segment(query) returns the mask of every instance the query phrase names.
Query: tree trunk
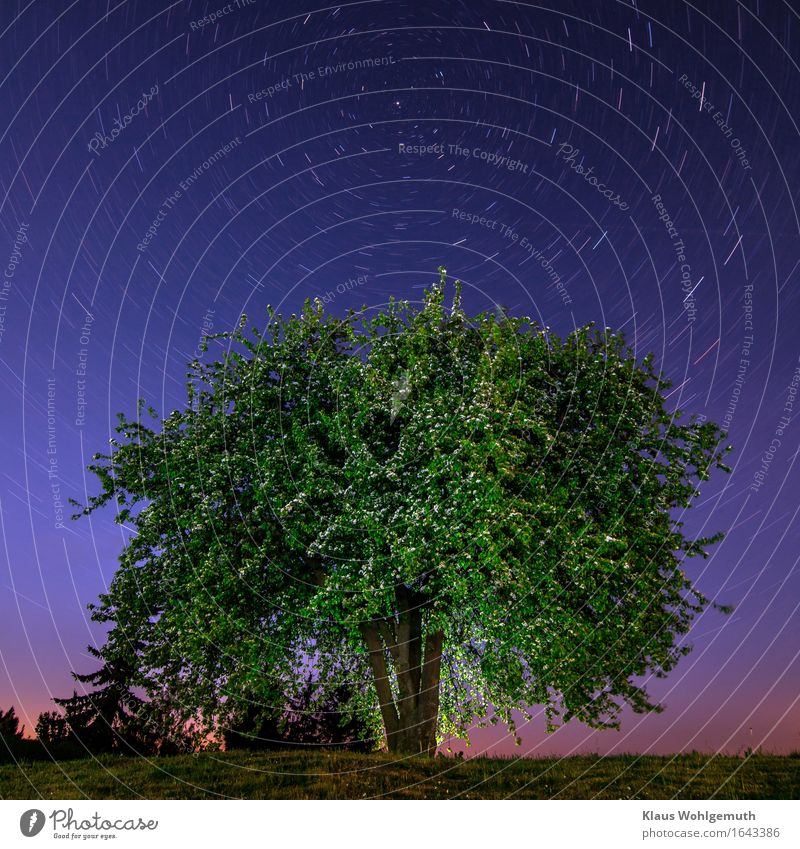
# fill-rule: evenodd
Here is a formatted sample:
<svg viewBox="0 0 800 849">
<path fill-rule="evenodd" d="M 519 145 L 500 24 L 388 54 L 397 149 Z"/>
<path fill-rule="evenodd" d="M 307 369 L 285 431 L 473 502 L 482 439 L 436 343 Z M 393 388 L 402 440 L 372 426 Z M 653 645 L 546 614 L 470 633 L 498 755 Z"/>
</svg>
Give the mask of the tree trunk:
<svg viewBox="0 0 800 849">
<path fill-rule="evenodd" d="M 361 630 L 367 646 L 372 671 L 387 740 L 391 747 L 391 741 L 396 740 L 398 729 L 398 717 L 392 694 L 386 663 L 384 648 L 378 635 L 377 627 L 372 623 L 362 625 Z"/>
<path fill-rule="evenodd" d="M 427 754 L 431 756 L 435 753 L 439 705 L 439 693 L 443 636 L 440 630 L 423 635 L 422 614 L 423 598 L 401 586 L 397 591 L 398 613 L 394 619 L 374 620 L 361 628 L 369 654 L 370 662 L 380 706 L 389 751 L 398 754 Z M 389 676 L 389 660 L 394 671 L 397 693 L 395 700 Z"/>
<path fill-rule="evenodd" d="M 436 735 L 438 720 L 440 687 L 441 658 L 443 642 L 443 631 L 436 631 L 426 635 L 425 646 L 425 657 L 421 681 L 421 720 L 423 724 L 420 736 L 420 750 L 434 755 L 436 747 Z"/>
</svg>

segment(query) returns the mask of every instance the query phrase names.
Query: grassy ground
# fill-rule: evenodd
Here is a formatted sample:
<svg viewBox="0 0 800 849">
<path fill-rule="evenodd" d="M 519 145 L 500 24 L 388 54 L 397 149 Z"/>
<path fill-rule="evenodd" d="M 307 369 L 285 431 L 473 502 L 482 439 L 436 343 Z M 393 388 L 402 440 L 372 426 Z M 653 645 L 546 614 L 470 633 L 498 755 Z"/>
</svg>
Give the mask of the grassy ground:
<svg viewBox="0 0 800 849">
<path fill-rule="evenodd" d="M 666 757 L 638 756 L 590 756 L 559 759 L 476 759 L 468 760 L 417 758 L 399 762 L 389 755 L 291 751 L 275 753 L 209 753 L 152 759 L 105 756 L 98 759 L 0 766 L 0 798 L 60 799 L 201 798 L 342 799 L 381 798 L 406 799 L 456 798 L 473 799 L 529 798 L 538 799 L 711 799 L 800 798 L 800 758 L 763 755 L 739 758 L 695 754 Z"/>
</svg>

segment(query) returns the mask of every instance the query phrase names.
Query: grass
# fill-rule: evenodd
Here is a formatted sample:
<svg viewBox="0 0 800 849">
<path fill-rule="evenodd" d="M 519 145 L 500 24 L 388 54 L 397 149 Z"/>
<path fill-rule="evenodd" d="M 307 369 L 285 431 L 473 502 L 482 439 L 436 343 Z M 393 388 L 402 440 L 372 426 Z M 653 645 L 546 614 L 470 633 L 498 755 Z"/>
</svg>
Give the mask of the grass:
<svg viewBox="0 0 800 849">
<path fill-rule="evenodd" d="M 399 761 L 386 754 L 287 751 L 281 752 L 213 752 L 151 759 L 102 756 L 98 758 L 57 762 L 25 762 L 0 766 L 0 799 L 198 799 L 221 798 L 271 799 L 352 799 L 375 798 L 408 799 L 673 799 L 797 799 L 800 795 L 800 758 L 757 754 L 744 758 L 698 754 L 663 757 L 628 755 L 608 757 L 581 756 L 558 759 L 518 759 L 476 758 L 469 760 L 418 757 Z"/>
</svg>

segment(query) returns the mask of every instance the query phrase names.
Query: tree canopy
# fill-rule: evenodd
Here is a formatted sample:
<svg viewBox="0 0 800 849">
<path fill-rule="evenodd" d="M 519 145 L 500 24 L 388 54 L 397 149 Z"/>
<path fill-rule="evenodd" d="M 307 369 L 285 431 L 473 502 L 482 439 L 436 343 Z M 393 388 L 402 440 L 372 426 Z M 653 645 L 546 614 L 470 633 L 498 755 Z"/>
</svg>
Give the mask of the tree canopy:
<svg viewBox="0 0 800 849">
<path fill-rule="evenodd" d="M 684 534 L 682 515 L 713 468 L 726 470 L 719 426 L 666 409 L 668 382 L 647 355 L 639 362 L 621 334 L 588 325 L 561 338 L 531 319 L 488 311 L 466 316 L 458 282 L 447 305 L 445 270 L 420 305 L 391 299 L 383 310 L 331 315 L 318 299 L 287 318 L 270 308 L 265 330 L 249 329 L 244 315 L 237 330 L 208 337 L 221 352 L 214 362 L 193 361 L 187 375 L 187 404 L 163 420 L 141 400 L 134 419 L 121 414 L 109 454 L 96 454 L 90 466 L 102 487 L 76 517 L 116 501 L 118 522 L 134 529 L 108 591 L 92 609 L 96 621 L 115 623 L 108 637 L 113 651 L 131 651 L 139 686 L 171 693 L 205 728 L 220 728 L 255 691 L 266 705 L 282 703 L 287 690 L 302 683 L 298 670 L 313 662 L 320 682 L 331 689 L 351 684 L 349 710 L 384 736 L 391 751 L 431 752 L 443 734 L 463 735 L 474 722 L 501 721 L 514 728 L 513 712 L 544 704 L 548 728 L 574 718 L 594 727 L 616 726 L 625 704 L 638 712 L 661 709 L 649 697 L 642 679 L 667 674 L 690 648 L 680 639 L 709 601 L 685 574 L 686 562 L 722 536 L 693 539 Z"/>
</svg>

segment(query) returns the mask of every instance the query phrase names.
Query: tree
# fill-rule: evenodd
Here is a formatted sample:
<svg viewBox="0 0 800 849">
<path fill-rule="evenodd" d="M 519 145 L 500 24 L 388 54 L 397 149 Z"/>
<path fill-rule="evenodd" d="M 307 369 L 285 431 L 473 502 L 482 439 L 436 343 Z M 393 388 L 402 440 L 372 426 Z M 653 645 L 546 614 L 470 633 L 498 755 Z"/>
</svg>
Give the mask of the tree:
<svg viewBox="0 0 800 849">
<path fill-rule="evenodd" d="M 344 684 L 332 690 L 320 686 L 318 682 L 309 677 L 300 693 L 290 700 L 286 713 L 285 738 L 289 743 L 309 747 L 325 747 L 365 752 L 371 751 L 374 747 L 368 726 L 357 718 L 349 717 L 343 708 L 353 698 L 350 685 Z"/>
<path fill-rule="evenodd" d="M 74 734 L 71 727 L 63 713 L 56 711 L 47 711 L 39 714 L 35 728 L 37 743 L 39 747 L 38 757 L 53 759 L 76 759 L 87 756 L 87 749 Z"/>
<path fill-rule="evenodd" d="M 56 711 L 47 711 L 39 714 L 35 729 L 37 739 L 48 747 L 60 744 L 70 738 L 70 729 L 63 714 Z"/>
<path fill-rule="evenodd" d="M 208 747 L 209 742 L 203 730 L 194 723 L 186 720 L 184 713 L 173 701 L 167 692 L 151 694 L 150 698 L 143 702 L 128 723 L 129 733 L 136 735 L 138 750 L 160 756 L 192 753 Z"/>
<path fill-rule="evenodd" d="M 345 707 L 352 698 L 351 688 L 345 684 L 332 691 L 320 685 L 309 673 L 301 690 L 280 707 L 260 705 L 255 699 L 244 706 L 231 725 L 225 729 L 223 736 L 226 749 L 244 748 L 251 749 L 316 748 L 324 747 L 366 752 L 373 748 L 368 726 L 357 718 L 348 717 Z"/>
<path fill-rule="evenodd" d="M 226 751 L 235 749 L 268 750 L 283 748 L 287 745 L 280 722 L 283 713 L 273 706 L 264 706 L 254 699 L 248 703 L 240 706 L 235 715 L 231 717 L 229 725 L 222 730 L 222 737 Z"/>
<path fill-rule="evenodd" d="M 25 747 L 24 734 L 24 726 L 20 728 L 19 719 L 16 715 L 13 704 L 7 711 L 0 710 L 0 762 L 14 760 Z"/>
<path fill-rule="evenodd" d="M 87 674 L 72 673 L 74 679 L 97 688 L 88 693 L 73 692 L 72 698 L 52 698 L 63 711 L 62 716 L 56 712 L 42 713 L 37 724 L 37 735 L 41 741 L 73 751 L 79 746 L 92 754 L 118 752 L 150 753 L 154 747 L 154 740 L 137 724 L 137 715 L 145 702 L 131 691 L 132 670 L 127 659 L 106 657 L 101 650 L 88 645 L 88 651 L 95 657 L 104 661 L 98 670 Z"/>
<path fill-rule="evenodd" d="M 7 711 L 0 710 L 0 739 L 7 743 L 18 741 L 23 739 L 24 727 L 19 728 L 19 719 L 16 715 L 13 704 Z"/>
<path fill-rule="evenodd" d="M 91 608 L 96 621 L 116 623 L 108 636 L 114 645 L 136 642 L 138 683 L 168 689 L 209 729 L 222 727 L 255 692 L 263 704 L 280 704 L 313 646 L 320 683 L 331 690 L 355 682 L 347 709 L 383 732 L 389 751 L 432 753 L 441 734 L 463 734 L 470 724 L 502 721 L 514 730 L 513 709 L 531 718 L 531 705 L 545 704 L 548 730 L 573 718 L 595 727 L 616 727 L 625 704 L 638 712 L 662 709 L 649 699 L 642 677 L 665 675 L 689 649 L 678 641 L 710 601 L 693 585 L 683 568 L 722 536 L 689 539 L 680 518 L 713 468 L 726 470 L 719 426 L 667 410 L 664 394 L 670 385 L 648 355 L 639 363 L 621 334 L 586 326 L 562 338 L 531 320 L 490 311 L 466 317 L 458 281 L 449 309 L 445 305 L 445 270 L 419 306 L 393 300 L 378 314 L 327 315 L 318 299 L 287 319 L 268 307 L 268 328 L 248 331 L 244 315 L 237 330 L 208 337 L 223 349 L 215 362 L 191 362 L 185 408 L 147 426 L 143 398 L 133 420 L 121 413 L 110 453 L 94 455 L 91 468 L 102 488 L 74 518 L 116 501 L 118 522 L 135 527 L 108 592 Z"/>
</svg>

